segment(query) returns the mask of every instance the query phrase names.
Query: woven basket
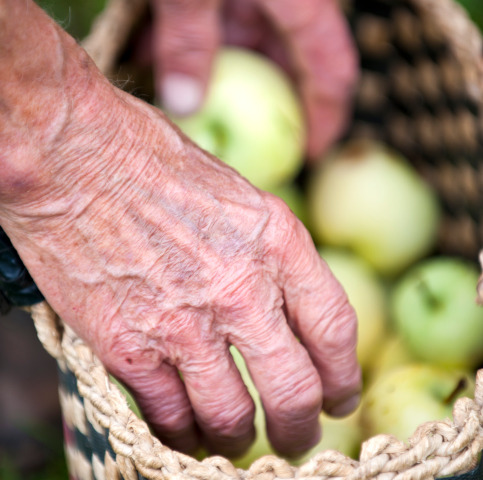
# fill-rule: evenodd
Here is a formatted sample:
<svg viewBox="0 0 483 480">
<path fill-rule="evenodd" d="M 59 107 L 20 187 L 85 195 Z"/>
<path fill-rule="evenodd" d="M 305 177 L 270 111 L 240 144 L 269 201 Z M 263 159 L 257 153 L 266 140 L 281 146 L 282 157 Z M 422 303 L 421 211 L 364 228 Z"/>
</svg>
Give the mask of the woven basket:
<svg viewBox="0 0 483 480">
<path fill-rule="evenodd" d="M 459 255 L 475 260 L 483 244 L 483 94 L 482 43 L 479 33 L 460 8 L 449 0 L 345 0 L 343 4 L 360 52 L 362 73 L 349 137 L 369 137 L 381 139 L 405 154 L 439 193 L 446 214 L 439 242 L 440 252 Z M 260 457 L 248 470 L 237 469 L 227 459 L 211 457 L 201 461 L 169 449 L 150 433 L 149 427 L 129 409 L 124 397 L 90 349 L 44 302 L 30 308 L 41 342 L 58 363 L 60 374 L 60 397 L 65 423 L 66 454 L 72 479 L 79 480 L 123 479 L 232 480 L 255 478 L 262 480 L 303 478 L 320 480 L 330 478 L 357 480 L 377 478 L 382 480 L 428 479 L 471 472 L 471 476 L 482 478 L 483 469 L 476 467 L 483 444 L 483 370 L 477 373 L 475 399 L 460 399 L 455 405 L 452 421 L 429 422 L 419 426 L 407 445 L 388 435 L 380 435 L 363 442 L 359 462 L 334 451 L 321 451 L 298 468 L 275 456 Z M 133 24 L 144 8 L 144 0 L 112 0 L 98 20 L 84 45 L 102 71 L 109 74 Z"/>
</svg>

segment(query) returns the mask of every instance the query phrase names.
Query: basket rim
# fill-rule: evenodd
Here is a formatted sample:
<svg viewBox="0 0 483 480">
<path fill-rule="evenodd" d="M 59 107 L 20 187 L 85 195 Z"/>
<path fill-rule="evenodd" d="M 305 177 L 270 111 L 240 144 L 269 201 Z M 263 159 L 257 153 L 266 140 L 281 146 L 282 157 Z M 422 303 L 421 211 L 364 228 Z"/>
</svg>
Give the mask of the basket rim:
<svg viewBox="0 0 483 480">
<path fill-rule="evenodd" d="M 471 97 L 478 102 L 483 102 L 483 37 L 477 26 L 473 23 L 464 7 L 454 0 L 409 0 L 427 21 L 432 21 L 445 36 L 452 52 L 458 60 L 462 67 L 467 90 Z"/>
<path fill-rule="evenodd" d="M 116 455 L 115 463 L 120 472 L 127 472 L 124 478 L 135 478 L 128 473 L 135 470 L 148 479 L 161 479 L 174 475 L 181 480 L 201 480 L 212 479 L 235 480 L 252 478 L 269 479 L 309 478 L 313 479 L 340 478 L 353 480 L 373 478 L 380 475 L 391 475 L 391 479 L 415 479 L 452 475 L 473 468 L 483 447 L 483 437 L 480 433 L 483 425 L 483 370 L 477 371 L 475 399 L 462 398 L 455 403 L 452 420 L 428 422 L 419 426 L 406 444 L 389 435 L 379 435 L 363 442 L 359 462 L 336 451 L 328 450 L 319 453 L 301 465 L 293 466 L 283 459 L 270 455 L 256 460 L 248 470 L 236 469 L 229 460 L 219 456 L 213 456 L 200 461 L 170 449 L 150 433 L 148 425 L 131 411 L 123 394 L 110 379 L 107 371 L 88 346 L 57 315 L 45 301 L 28 308 L 36 327 L 39 339 L 46 349 L 56 360 L 62 370 L 72 370 L 77 380 L 79 393 L 83 398 L 90 418 L 108 431 L 109 442 Z M 483 82 L 482 40 L 480 34 L 463 9 L 452 0 L 408 0 L 426 19 L 430 18 L 445 35 L 455 55 L 464 67 L 464 76 L 471 94 L 481 103 Z M 93 29 L 82 44 L 104 74 L 108 74 L 133 24 L 146 6 L 147 0 L 111 0 L 93 25 Z M 475 58 L 481 59 L 475 65 Z"/>
<path fill-rule="evenodd" d="M 108 440 L 116 456 L 115 463 L 121 472 L 128 464 L 147 479 L 165 478 L 165 474 L 174 475 L 184 480 L 203 480 L 209 479 L 239 480 L 248 478 L 265 477 L 285 479 L 298 478 L 324 479 L 337 477 L 351 480 L 373 478 L 382 474 L 391 474 L 398 479 L 430 478 L 454 475 L 474 468 L 479 454 L 483 449 L 483 436 L 481 430 L 483 423 L 483 369 L 477 372 L 474 399 L 462 398 L 455 403 L 453 411 L 453 420 L 433 421 L 421 424 L 406 444 L 388 434 L 377 435 L 363 442 L 359 462 L 333 450 L 323 450 L 301 465 L 293 466 L 285 460 L 273 455 L 264 456 L 253 462 L 248 470 L 238 469 L 226 458 L 219 456 L 212 456 L 200 461 L 171 449 L 150 433 L 148 425 L 131 410 L 124 396 L 100 361 L 80 337 L 57 316 L 48 303 L 44 301 L 28 308 L 36 327 L 39 338 L 48 352 L 56 359 L 61 370 L 74 372 L 79 393 L 83 399 L 88 420 L 108 431 Z"/>
</svg>

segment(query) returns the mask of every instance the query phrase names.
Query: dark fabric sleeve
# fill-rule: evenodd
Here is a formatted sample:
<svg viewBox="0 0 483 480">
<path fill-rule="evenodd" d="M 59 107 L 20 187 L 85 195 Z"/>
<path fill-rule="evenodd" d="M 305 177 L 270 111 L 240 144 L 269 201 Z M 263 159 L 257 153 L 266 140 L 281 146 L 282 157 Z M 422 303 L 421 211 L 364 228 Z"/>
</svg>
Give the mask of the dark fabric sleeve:
<svg viewBox="0 0 483 480">
<path fill-rule="evenodd" d="M 35 304 L 43 300 L 43 296 L 37 287 L 12 244 L 4 231 L 0 227 L 0 312 L 5 313 L 9 310 L 11 306 L 26 306 Z"/>
<path fill-rule="evenodd" d="M 473 470 L 469 472 L 455 476 L 448 477 L 444 477 L 444 480 L 483 480 L 483 457 L 481 457 L 478 466 Z M 436 479 L 439 480 L 441 479 Z"/>
</svg>

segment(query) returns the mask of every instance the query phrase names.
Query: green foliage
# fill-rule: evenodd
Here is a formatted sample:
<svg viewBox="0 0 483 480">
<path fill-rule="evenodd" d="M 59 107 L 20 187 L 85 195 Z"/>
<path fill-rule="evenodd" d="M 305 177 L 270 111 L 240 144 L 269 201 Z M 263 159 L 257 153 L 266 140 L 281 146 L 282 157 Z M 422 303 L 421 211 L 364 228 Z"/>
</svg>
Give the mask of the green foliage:
<svg viewBox="0 0 483 480">
<path fill-rule="evenodd" d="M 95 18 L 104 8 L 108 0 L 84 0 L 80 1 L 70 0 L 35 0 L 37 4 L 41 7 L 55 20 L 76 39 L 80 40 L 88 34 L 92 23 Z"/>
<path fill-rule="evenodd" d="M 475 22 L 483 33 L 483 4 L 482 0 L 457 0 L 457 2 L 463 6 L 467 11 L 472 20 Z"/>
<path fill-rule="evenodd" d="M 43 423 L 29 423 L 19 427 L 29 436 L 37 441 L 45 447 L 48 453 L 45 463 L 40 467 L 33 470 L 25 471 L 19 469 L 15 464 L 12 458 L 5 453 L 0 452 L 0 480 L 67 480 L 69 476 L 65 457 L 64 453 L 62 429 L 54 426 Z"/>
<path fill-rule="evenodd" d="M 60 453 L 56 455 L 42 467 L 31 472 L 26 473 L 19 470 L 7 455 L 0 455 L 0 479 L 5 480 L 67 480 L 69 477 L 67 466 L 64 455 Z"/>
<path fill-rule="evenodd" d="M 4 480 L 21 480 L 21 475 L 15 467 L 12 462 L 10 458 L 6 455 L 2 455 L 0 458 L 0 477 Z"/>
</svg>

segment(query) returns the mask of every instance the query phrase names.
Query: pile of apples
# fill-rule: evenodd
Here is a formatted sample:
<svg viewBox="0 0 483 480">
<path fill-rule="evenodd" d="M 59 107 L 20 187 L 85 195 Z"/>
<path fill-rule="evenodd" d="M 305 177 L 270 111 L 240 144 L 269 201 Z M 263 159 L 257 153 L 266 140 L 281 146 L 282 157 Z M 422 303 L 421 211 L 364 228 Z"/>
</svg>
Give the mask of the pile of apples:
<svg viewBox="0 0 483 480">
<path fill-rule="evenodd" d="M 308 182 L 299 182 L 304 162 L 305 126 L 300 102 L 287 76 L 271 61 L 251 51 L 227 47 L 221 51 L 216 61 L 210 90 L 202 110 L 189 118 L 173 118 L 174 122 L 194 141 L 236 169 L 256 186 L 280 196 L 307 227 L 321 255 L 343 286 L 358 316 L 358 355 L 363 372 L 364 382 L 361 405 L 354 413 L 343 419 L 335 419 L 321 413 L 323 436 L 319 444 L 295 463 L 303 462 L 320 450 L 333 449 L 357 459 L 361 442 L 379 433 L 391 434 L 405 442 L 422 422 L 451 418 L 454 401 L 460 396 L 473 396 L 475 371 L 483 361 L 483 308 L 477 306 L 475 300 L 479 272 L 476 265 L 459 259 L 434 254 L 434 250 L 440 219 L 440 207 L 436 195 L 403 156 L 384 145 L 366 140 L 348 141 L 336 147 L 307 172 Z M 236 466 L 247 469 L 256 458 L 273 453 L 265 433 L 264 418 L 259 397 L 240 354 L 233 348 L 232 353 L 257 407 L 256 420 L 257 440 L 245 456 L 234 461 Z"/>
</svg>

